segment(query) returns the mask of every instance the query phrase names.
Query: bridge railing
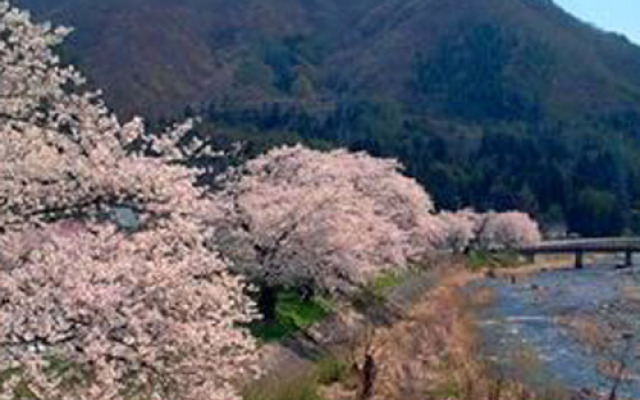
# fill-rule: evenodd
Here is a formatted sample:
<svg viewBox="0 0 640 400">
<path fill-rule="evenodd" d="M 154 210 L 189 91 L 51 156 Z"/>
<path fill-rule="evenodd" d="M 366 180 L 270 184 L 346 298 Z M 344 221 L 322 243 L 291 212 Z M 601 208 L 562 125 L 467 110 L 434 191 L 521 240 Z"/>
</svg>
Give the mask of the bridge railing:
<svg viewBox="0 0 640 400">
<path fill-rule="evenodd" d="M 551 252 L 555 251 L 560 252 L 591 251 L 595 252 L 599 251 L 612 252 L 623 252 L 627 251 L 640 252 L 640 238 L 602 238 L 580 239 L 564 240 L 544 241 L 534 245 L 524 246 L 517 250 L 524 252 Z"/>
<path fill-rule="evenodd" d="M 583 264 L 583 257 L 584 253 L 591 252 L 596 253 L 600 252 L 613 253 L 625 253 L 626 257 L 625 262 L 625 266 L 632 266 L 632 254 L 636 252 L 640 252 L 640 238 L 634 237 L 632 238 L 598 238 L 582 239 L 562 240 L 546 241 L 530 246 L 524 246 L 518 249 L 520 253 L 534 260 L 536 254 L 552 254 L 571 253 L 575 254 L 575 264 L 576 268 L 582 268 Z"/>
</svg>

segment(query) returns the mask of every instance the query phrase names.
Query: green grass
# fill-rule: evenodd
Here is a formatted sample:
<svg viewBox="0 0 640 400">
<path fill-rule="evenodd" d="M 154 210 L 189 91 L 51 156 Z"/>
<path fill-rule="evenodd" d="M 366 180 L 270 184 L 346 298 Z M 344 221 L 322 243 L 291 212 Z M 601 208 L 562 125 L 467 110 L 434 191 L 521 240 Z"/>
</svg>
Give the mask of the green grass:
<svg viewBox="0 0 640 400">
<path fill-rule="evenodd" d="M 264 343 L 276 342 L 288 337 L 299 330 L 296 328 L 282 323 L 276 320 L 271 320 L 269 321 L 260 321 L 254 322 L 249 325 L 249 330 L 254 337 Z"/>
<path fill-rule="evenodd" d="M 383 295 L 389 290 L 399 286 L 404 282 L 405 277 L 401 274 L 393 271 L 388 271 L 390 272 L 385 272 L 377 276 L 372 282 L 371 287 L 374 293 L 381 295 Z"/>
<path fill-rule="evenodd" d="M 28 383 L 21 377 L 22 373 L 22 370 L 18 368 L 13 368 L 1 371 L 0 372 L 0 393 L 4 393 L 5 390 L 4 385 L 11 379 L 16 375 L 20 377 L 20 380 L 17 384 L 13 389 L 13 400 L 38 400 L 38 398 L 35 394 L 29 387 Z"/>
<path fill-rule="evenodd" d="M 277 341 L 281 340 L 295 333 L 308 328 L 316 323 L 321 321 L 331 314 L 332 307 L 329 301 L 319 297 L 315 297 L 310 299 L 304 299 L 297 291 L 291 290 L 283 290 L 277 293 L 274 309 L 274 313 L 275 317 L 269 320 L 256 321 L 248 326 L 254 336 L 265 343 Z"/>
<path fill-rule="evenodd" d="M 5 383 L 9 381 L 14 375 L 19 374 L 20 374 L 20 369 L 16 368 L 11 368 L 1 371 L 0 372 L 0 392 L 1 394 L 4 389 L 4 387 Z"/>
<path fill-rule="evenodd" d="M 298 293 L 290 291 L 286 291 L 279 294 L 276 306 L 276 314 L 278 319 L 284 323 L 297 328 L 302 329 L 306 328 L 322 320 L 329 315 L 329 307 L 327 302 L 320 298 L 315 298 L 308 300 L 303 300 Z"/>
<path fill-rule="evenodd" d="M 352 305 L 358 310 L 363 311 L 369 309 L 371 307 L 382 306 L 386 301 L 387 294 L 390 290 L 399 286 L 407 280 L 407 274 L 395 272 L 396 271 L 389 271 L 381 274 L 376 277 L 351 298 Z"/>
<path fill-rule="evenodd" d="M 315 363 L 311 371 L 298 377 L 291 379 L 275 379 L 267 377 L 253 384 L 243 392 L 243 400 L 325 400 L 320 393 L 320 387 L 324 385 L 330 385 L 337 382 L 342 382 L 348 378 L 349 371 L 348 364 L 332 356 L 328 356 L 321 359 Z"/>
<path fill-rule="evenodd" d="M 477 270 L 488 267 L 491 268 L 503 268 L 516 267 L 521 264 L 516 253 L 508 251 L 496 252 L 481 250 L 471 250 L 466 258 L 466 266 L 471 270 Z"/>
<path fill-rule="evenodd" d="M 285 382 L 272 380 L 263 380 L 257 383 L 243 393 L 243 400 L 324 400 L 319 393 L 319 387 L 317 381 L 311 376 L 306 376 Z"/>
<path fill-rule="evenodd" d="M 344 381 L 349 375 L 349 364 L 333 356 L 327 356 L 316 362 L 314 372 L 315 377 L 318 383 L 322 385 L 329 385 L 335 383 Z"/>
</svg>

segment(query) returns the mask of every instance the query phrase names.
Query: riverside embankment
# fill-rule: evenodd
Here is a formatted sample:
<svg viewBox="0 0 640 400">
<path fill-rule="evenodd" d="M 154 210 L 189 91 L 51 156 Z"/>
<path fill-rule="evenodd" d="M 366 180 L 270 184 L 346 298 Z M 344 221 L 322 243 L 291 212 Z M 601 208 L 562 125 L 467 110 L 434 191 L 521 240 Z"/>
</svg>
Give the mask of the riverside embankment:
<svg viewBox="0 0 640 400">
<path fill-rule="evenodd" d="M 640 317 L 639 299 L 640 269 L 616 270 L 612 260 L 602 259 L 579 272 L 570 268 L 571 263 L 541 264 L 515 269 L 470 272 L 458 263 L 446 265 L 438 271 L 415 275 L 387 294 L 383 303 L 353 318 L 344 312 L 283 343 L 270 347 L 270 369 L 278 386 L 289 377 L 297 377 L 295 384 L 308 385 L 310 381 L 298 377 L 316 368 L 317 361 L 328 355 L 342 364 L 340 374 L 313 392 L 316 400 L 356 400 L 363 386 L 358 369 L 369 353 L 375 363 L 375 375 L 372 399 L 397 400 L 429 399 L 490 400 L 549 400 L 609 398 L 612 388 L 617 385 L 617 399 L 640 398 L 640 388 L 635 337 Z M 260 399 L 272 397 L 252 396 Z"/>
</svg>

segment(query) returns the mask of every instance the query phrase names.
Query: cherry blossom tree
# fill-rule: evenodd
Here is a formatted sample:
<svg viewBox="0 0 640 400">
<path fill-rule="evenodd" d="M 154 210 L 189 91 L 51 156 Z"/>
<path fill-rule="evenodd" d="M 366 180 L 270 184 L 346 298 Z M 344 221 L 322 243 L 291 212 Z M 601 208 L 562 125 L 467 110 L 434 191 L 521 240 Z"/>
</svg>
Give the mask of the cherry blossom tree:
<svg viewBox="0 0 640 400">
<path fill-rule="evenodd" d="M 444 234 L 444 241 L 441 245 L 444 249 L 448 249 L 456 253 L 462 253 L 469 249 L 470 245 L 473 243 L 477 236 L 476 228 L 482 219 L 482 215 L 475 212 L 472 210 L 467 209 L 455 212 L 444 211 L 438 214 L 438 218 L 440 219 L 443 226 Z"/>
<path fill-rule="evenodd" d="M 470 240 L 468 228 L 472 213 L 435 216 L 432 200 L 415 181 L 402 175 L 399 163 L 341 150 L 323 153 L 299 147 L 282 147 L 252 161 L 232 176 L 225 192 L 214 196 L 194 186 L 198 172 L 180 165 L 192 152 L 210 152 L 205 143 L 183 140 L 191 124 L 177 125 L 157 135 L 147 132 L 139 118 L 122 125 L 103 103 L 100 93 L 86 91 L 83 75 L 62 63 L 51 49 L 62 41 L 69 30 L 31 23 L 30 16 L 0 1 L 0 324 L 0 400 L 13 399 L 15 389 L 48 399 L 79 399 L 170 398 L 190 400 L 238 400 L 234 385 L 243 376 L 254 373 L 255 343 L 240 326 L 256 316 L 252 302 L 246 297 L 247 285 L 236 275 L 232 275 L 217 251 L 221 251 L 234 269 L 273 285 L 310 285 L 330 291 L 349 291 L 383 270 L 405 268 L 409 263 L 444 245 L 460 249 Z M 487 247 L 508 246 L 536 239 L 537 226 L 518 213 L 484 216 L 474 228 L 475 239 Z M 120 210 L 128 211 L 130 221 L 123 223 Z"/>
<path fill-rule="evenodd" d="M 411 260 L 417 259 L 441 240 L 441 226 L 438 219 L 432 215 L 433 203 L 423 189 L 413 180 L 402 175 L 397 161 L 373 158 L 363 153 L 351 153 L 341 150 L 324 153 L 297 146 L 276 149 L 248 163 L 229 184 L 224 195 L 231 206 L 226 221 L 227 230 L 219 230 L 216 242 L 237 268 L 269 284 L 291 286 L 308 285 L 330 291 L 347 291 L 365 282 L 379 272 L 390 269 L 405 268 Z"/>
<path fill-rule="evenodd" d="M 242 292 L 242 280 L 228 274 L 224 263 L 210 254 L 196 236 L 177 236 L 172 228 L 163 224 L 155 229 L 126 235 L 113 226 L 72 221 L 66 221 L 48 225 L 45 229 L 4 235 L 2 246 L 6 252 L 0 272 L 0 364 L 4 371 L 15 371 L 14 385 L 25 384 L 38 399 L 100 399 L 145 398 L 214 399 L 225 400 L 235 398 L 231 384 L 241 370 L 250 371 L 255 362 L 252 350 L 252 341 L 244 330 L 234 328 L 233 324 L 248 322 L 255 313 L 253 305 Z"/>
<path fill-rule="evenodd" d="M 216 153 L 196 138 L 185 144 L 182 139 L 191 127 L 191 120 L 158 134 L 147 133 L 140 117 L 122 125 L 104 104 L 99 92 L 84 91 L 85 78 L 71 66 L 63 66 L 51 48 L 62 42 L 70 30 L 63 28 L 54 28 L 49 24 L 33 24 L 28 13 L 10 7 L 8 3 L 0 0 L 0 63 L 2 70 L 0 77 L 0 126 L 3 136 L 0 146 L 0 155 L 3 162 L 0 168 L 0 226 L 6 230 L 15 225 L 50 214 L 77 213 L 106 203 L 129 202 L 147 202 L 152 196 L 166 197 L 170 180 L 191 180 L 196 172 L 168 166 L 188 158 L 194 151 Z M 142 156 L 153 154 L 157 159 Z M 151 180 L 150 170 L 157 178 Z"/>
<path fill-rule="evenodd" d="M 223 400 L 238 399 L 232 384 L 251 371 L 255 360 L 255 343 L 239 325 L 256 316 L 242 280 L 230 274 L 220 256 L 206 247 L 204 241 L 212 235 L 212 222 L 221 219 L 223 208 L 214 197 L 193 186 L 197 173 L 178 164 L 193 148 L 202 151 L 202 143 L 176 146 L 190 126 L 182 123 L 156 136 L 146 132 L 140 118 L 123 125 L 104 105 L 99 94 L 85 91 L 83 77 L 71 67 L 62 66 L 51 48 L 61 42 L 68 30 L 32 23 L 28 14 L 0 3 L 0 375 L 10 377 L 0 385 L 0 399 L 13 399 L 14 390 L 27 391 L 40 399 L 88 399 L 159 398 Z M 124 208 L 136 220 L 125 229 L 117 214 Z"/>
<path fill-rule="evenodd" d="M 444 228 L 444 242 L 441 247 L 457 253 L 461 253 L 473 247 L 481 249 L 494 250 L 513 249 L 521 246 L 534 244 L 540 241 L 542 237 L 537 223 L 527 214 L 515 211 L 503 213 L 492 212 L 484 213 L 478 213 L 470 209 L 467 209 L 455 212 L 442 212 L 438 214 Z"/>
<path fill-rule="evenodd" d="M 511 212 L 499 213 L 491 212 L 483 215 L 478 221 L 476 228 L 476 240 L 479 247 L 492 250 L 497 249 L 513 249 L 521 246 L 534 244 L 540 241 L 542 237 L 537 222 L 532 219 L 528 214 L 520 212 L 513 211 Z"/>
</svg>

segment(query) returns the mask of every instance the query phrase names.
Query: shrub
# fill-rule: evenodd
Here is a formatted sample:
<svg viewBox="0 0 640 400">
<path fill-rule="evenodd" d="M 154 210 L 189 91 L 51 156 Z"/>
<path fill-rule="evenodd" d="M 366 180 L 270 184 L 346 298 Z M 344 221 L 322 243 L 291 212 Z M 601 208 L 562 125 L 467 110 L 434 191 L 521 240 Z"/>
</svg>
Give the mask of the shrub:
<svg viewBox="0 0 640 400">
<path fill-rule="evenodd" d="M 287 290 L 281 289 L 275 291 L 275 303 L 268 305 L 269 309 L 262 312 L 269 317 L 262 320 L 253 322 L 249 326 L 253 335 L 264 342 L 271 342 L 281 340 L 295 333 L 305 329 L 326 318 L 331 312 L 331 305 L 319 297 L 311 298 L 305 298 L 296 290 Z"/>
</svg>

